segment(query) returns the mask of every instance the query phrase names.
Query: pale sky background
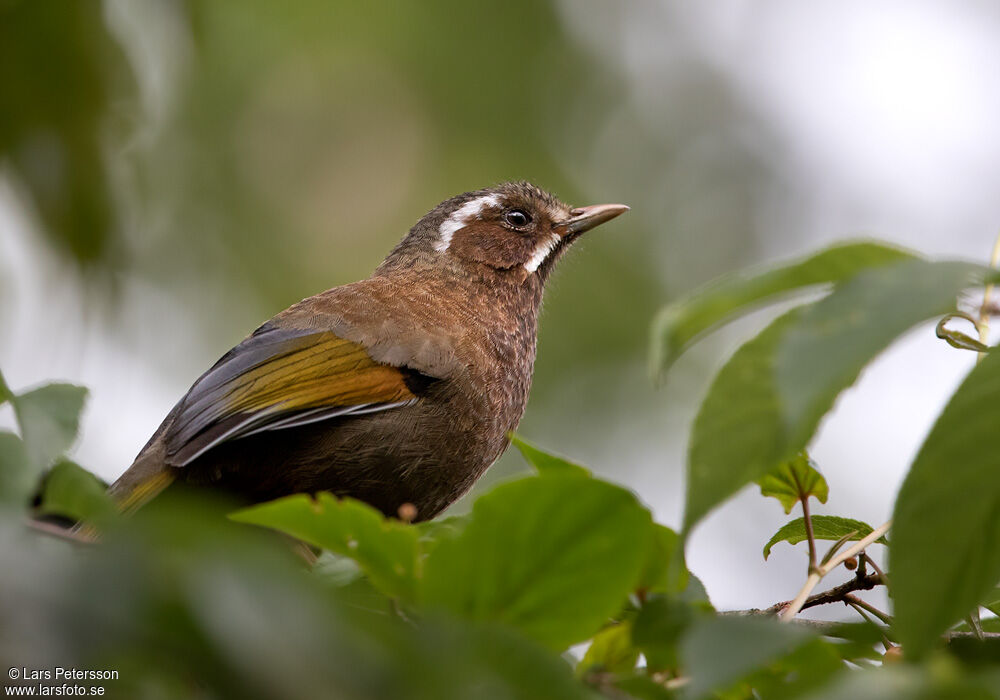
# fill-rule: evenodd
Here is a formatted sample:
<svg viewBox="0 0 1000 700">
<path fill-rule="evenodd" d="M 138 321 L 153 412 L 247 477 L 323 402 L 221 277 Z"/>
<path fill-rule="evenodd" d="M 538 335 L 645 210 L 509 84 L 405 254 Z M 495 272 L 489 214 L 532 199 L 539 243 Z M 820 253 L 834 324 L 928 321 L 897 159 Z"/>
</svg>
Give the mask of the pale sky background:
<svg viewBox="0 0 1000 700">
<path fill-rule="evenodd" d="M 756 193 L 755 224 L 769 233 L 753 245 L 739 266 L 798 256 L 841 238 L 870 235 L 933 255 L 986 261 L 1000 224 L 1000 5 L 986 1 L 864 0 L 682 3 L 561 1 L 561 20 L 581 46 L 625 74 L 624 98 L 595 137 L 581 147 L 587 95 L 552 137 L 551 145 L 583 189 L 599 201 L 603 191 L 629 192 L 630 216 L 654 228 L 667 207 L 693 218 L 713 217 L 712 184 L 687 182 L 687 159 L 700 159 L 719 144 L 698 142 L 653 169 L 631 175 L 638 154 L 623 135 L 673 111 L 662 86 L 682 83 L 694 62 L 737 95 L 754 128 L 748 128 L 741 146 L 767 162 L 782 186 Z M 227 348 L 214 346 L 192 357 L 183 345 L 165 349 L 157 328 L 192 325 L 205 310 L 128 277 L 117 318 L 121 332 L 107 333 L 108 312 L 92 307 L 33 232 L 36 223 L 17 180 L 0 166 L 0 289 L 15 303 L 1 307 L 0 367 L 15 390 L 56 378 L 86 385 L 92 390 L 75 458 L 109 481 L 120 473 L 198 373 Z M 708 380 L 728 354 L 767 320 L 764 312 L 710 338 L 681 360 L 664 387 L 654 391 L 640 363 L 628 368 L 618 395 L 600 397 L 607 404 L 604 430 L 598 434 L 556 417 L 592 398 L 600 376 L 564 382 L 531 407 L 530 437 L 592 466 L 598 473 L 635 489 L 662 522 L 677 527 L 681 521 L 686 434 Z M 859 384 L 842 397 L 811 448 L 830 484 L 831 502 L 814 510 L 862 519 L 876 526 L 886 520 L 905 470 L 944 402 L 973 364 L 973 354 L 956 351 L 934 338 L 932 324 L 912 332 L 866 370 Z M 749 490 L 711 515 L 694 533 L 687 559 L 719 608 L 759 607 L 793 596 L 805 575 L 804 546 L 777 545 L 766 564 L 760 554 L 764 542 L 786 519 L 778 504 Z M 183 67 L 189 39 L 167 11 L 155 30 L 139 29 L 122 3 L 109 3 L 142 86 L 151 132 L 170 109 L 172 84 Z M 652 252 L 671 273 L 666 292 L 683 292 L 685 260 L 665 244 Z M 692 256 L 720 240 L 686 241 Z M 161 12 L 165 3 L 143 2 L 146 11 Z M 11 424 L 9 409 L 2 409 L 0 423 Z M 685 186 L 699 194 L 688 202 Z"/>
</svg>

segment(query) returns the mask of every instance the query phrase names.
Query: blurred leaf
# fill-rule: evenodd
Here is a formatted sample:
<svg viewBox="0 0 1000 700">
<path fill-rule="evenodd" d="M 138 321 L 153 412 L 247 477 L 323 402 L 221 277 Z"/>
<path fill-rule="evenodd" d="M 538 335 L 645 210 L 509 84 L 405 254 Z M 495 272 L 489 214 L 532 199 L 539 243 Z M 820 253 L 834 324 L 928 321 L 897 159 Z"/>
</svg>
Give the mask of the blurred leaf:
<svg viewBox="0 0 1000 700">
<path fill-rule="evenodd" d="M 827 502 L 829 491 L 827 482 L 806 453 L 802 452 L 791 460 L 783 462 L 777 469 L 757 480 L 763 496 L 776 498 L 782 505 L 786 513 L 790 513 L 794 506 L 803 499 L 813 496 L 823 504 Z"/>
<path fill-rule="evenodd" d="M 517 435 L 512 433 L 510 437 L 511 442 L 519 451 L 526 461 L 537 469 L 540 474 L 561 472 L 572 473 L 585 476 L 591 476 L 591 472 L 587 468 L 560 457 L 544 451 L 529 443 Z"/>
<path fill-rule="evenodd" d="M 957 312 L 948 314 L 941 318 L 936 327 L 935 332 L 938 338 L 944 339 L 952 347 L 980 352 L 990 352 L 993 348 L 959 331 L 946 328 L 946 324 L 951 320 L 955 318 L 962 318 L 972 323 L 974 327 L 978 330 L 978 323 L 976 319 L 970 315 L 963 312 Z"/>
<path fill-rule="evenodd" d="M 329 551 L 323 551 L 314 564 L 312 570 L 315 576 L 335 589 L 338 600 L 354 608 L 384 615 L 392 614 L 395 610 L 393 601 L 373 585 L 370 578 L 366 576 L 362 568 L 353 559 L 339 555 Z"/>
<path fill-rule="evenodd" d="M 697 414 L 691 434 L 688 458 L 686 503 L 684 521 L 685 535 L 711 509 L 749 483 L 768 474 L 786 455 L 782 451 L 779 408 L 773 382 L 773 366 L 775 349 L 786 330 L 795 323 L 804 310 L 800 308 L 792 310 L 776 320 L 756 337 L 741 346 L 715 377 Z"/>
<path fill-rule="evenodd" d="M 684 560 L 684 555 L 678 534 L 668 527 L 654 523 L 646 567 L 642 575 L 638 588 L 647 592 L 681 592 L 687 584 L 688 573 Z"/>
<path fill-rule="evenodd" d="M 621 605 L 638 583 L 648 554 L 651 517 L 630 492 L 608 483 L 571 474 L 559 473 L 527 478 L 504 484 L 481 496 L 474 504 L 469 524 L 457 537 L 440 543 L 425 561 L 423 598 L 429 607 L 447 609 L 469 620 L 497 620 L 518 628 L 530 637 L 559 650 L 592 636 Z"/>
<path fill-rule="evenodd" d="M 981 626 L 984 632 L 989 632 L 1000 633 L 1000 617 L 989 617 L 981 620 Z M 966 632 L 973 632 L 967 621 L 964 621 L 953 628 L 955 631 Z"/>
<path fill-rule="evenodd" d="M 854 623 L 842 623 L 824 631 L 824 637 L 832 641 L 832 647 L 842 659 L 851 661 L 866 660 L 881 660 L 882 656 L 875 648 L 882 643 L 884 636 L 882 630 L 879 626 L 868 621 Z"/>
<path fill-rule="evenodd" d="M 987 594 L 987 596 L 979 604 L 986 608 L 996 615 L 1000 617 L 1000 584 Z"/>
<path fill-rule="evenodd" d="M 2 372 L 0 372 L 0 405 L 2 405 L 7 401 L 14 397 L 6 383 L 3 376 Z"/>
<path fill-rule="evenodd" d="M 421 554 L 426 556 L 442 542 L 457 537 L 467 527 L 471 514 L 467 513 L 462 515 L 452 516 L 420 522 L 413 525 L 418 533 L 418 543 Z"/>
<path fill-rule="evenodd" d="M 622 673 L 630 671 L 635 667 L 640 654 L 639 650 L 632 646 L 631 622 L 627 621 L 607 626 L 595 635 L 583 658 L 577 666 L 575 673 L 579 677 L 583 677 L 589 672 L 599 672 Z"/>
<path fill-rule="evenodd" d="M 323 551 L 316 559 L 313 565 L 312 570 L 317 576 L 337 587 L 343 587 L 365 578 L 364 572 L 355 560 L 329 551 Z"/>
<path fill-rule="evenodd" d="M 67 384 L 53 383 L 16 396 L 12 400 L 22 437 L 35 466 L 43 469 L 48 467 L 72 445 L 78 433 L 80 416 L 87 394 L 86 388 Z"/>
<path fill-rule="evenodd" d="M 316 576 L 304 575 L 301 564 L 278 539 L 224 520 L 214 508 L 205 513 L 194 501 L 157 499 L 122 526 L 108 529 L 100 547 L 89 548 L 85 557 L 72 548 L 39 546 L 38 540 L 0 536 L 0 614 L 0 643 L 6 661 L 57 658 L 81 668 L 98 661 L 121 672 L 121 678 L 105 687 L 115 697 L 165 697 L 149 690 L 164 690 L 167 698 L 246 698 L 250 700 L 281 698 L 409 698 L 424 700 L 593 698 L 573 677 L 570 667 L 557 655 L 509 630 L 426 615 L 407 621 L 359 606 L 357 599 Z M 0 532 L 12 532 L 5 521 Z"/>
<path fill-rule="evenodd" d="M 692 604 L 697 610 L 701 610 L 707 612 L 715 612 L 715 609 L 710 600 L 704 585 L 699 578 L 692 574 L 689 574 L 686 586 L 679 596 L 678 599 Z"/>
<path fill-rule="evenodd" d="M 848 671 L 833 645 L 822 639 L 812 639 L 790 653 L 747 677 L 746 682 L 753 690 L 754 697 L 766 698 L 770 700 L 778 700 L 803 697 L 807 692 L 814 691 L 828 685 L 838 674 Z"/>
<path fill-rule="evenodd" d="M 1000 638 L 995 637 L 981 638 L 955 638 L 950 640 L 947 648 L 950 655 L 960 660 L 965 668 L 991 668 L 1000 674 Z M 1000 695 L 1000 685 L 995 685 L 995 689 Z"/>
<path fill-rule="evenodd" d="M 0 154 L 27 186 L 44 225 L 43 232 L 78 263 L 107 262 L 113 250 L 112 207 L 101 139 L 107 134 L 103 124 L 113 99 L 121 100 L 123 91 L 117 90 L 114 83 L 126 84 L 127 66 L 105 26 L 103 6 L 95 2 L 58 4 L 20 1 L 0 4 L 0 100 Z"/>
<path fill-rule="evenodd" d="M 634 621 L 632 631 L 632 643 L 644 653 L 649 669 L 658 671 L 676 669 L 678 665 L 678 643 L 684 633 L 695 620 L 696 610 L 691 603 L 669 595 L 656 595 L 651 597 L 644 603 Z"/>
<path fill-rule="evenodd" d="M 945 670 L 908 665 L 895 665 L 878 669 L 864 670 L 846 674 L 827 689 L 808 697 L 812 700 L 996 700 L 996 695 L 988 690 L 988 686 L 969 674 L 960 673 L 958 669 Z"/>
<path fill-rule="evenodd" d="M 114 518 L 118 511 L 107 491 L 107 484 L 88 471 L 68 460 L 60 460 L 45 477 L 41 500 L 38 510 L 41 515 L 59 515 L 73 520 L 94 523 L 102 523 Z"/>
<path fill-rule="evenodd" d="M 326 492 L 319 492 L 314 499 L 304 494 L 291 496 L 237 511 L 230 516 L 232 520 L 276 529 L 301 540 L 355 560 L 370 578 L 375 586 L 388 595 L 410 600 L 414 597 L 418 553 L 417 530 L 413 527 L 385 517 L 371 506 L 349 498 L 339 499 Z"/>
<path fill-rule="evenodd" d="M 803 628 L 781 623 L 775 620 L 752 617 L 720 616 L 697 622 L 681 643 L 681 656 L 684 672 L 692 678 L 687 690 L 692 698 L 700 698 L 713 690 L 724 690 L 746 676 L 787 655 L 809 642 L 814 636 Z"/>
<path fill-rule="evenodd" d="M 862 521 L 834 516 L 814 515 L 811 517 L 815 539 L 822 540 L 838 541 L 842 539 L 849 541 L 859 541 L 872 532 L 873 528 Z M 771 538 L 764 547 L 763 556 L 766 561 L 774 544 L 782 541 L 786 541 L 793 545 L 806 540 L 805 524 L 803 518 L 798 518 L 783 525 Z M 884 537 L 880 537 L 876 542 L 885 545 L 889 544 Z"/>
<path fill-rule="evenodd" d="M 675 693 L 654 680 L 644 673 L 639 673 L 615 679 L 614 686 L 626 693 L 628 697 L 638 700 L 671 700 L 677 697 Z"/>
<path fill-rule="evenodd" d="M 0 431 L 0 504 L 22 508 L 28 505 L 36 480 L 39 470 L 33 464 L 21 439 L 16 435 L 7 431 Z"/>
<path fill-rule="evenodd" d="M 801 292 L 817 285 L 840 282 L 867 268 L 880 266 L 912 258 L 913 253 L 875 242 L 857 242 L 836 245 L 803 260 L 755 272 L 739 272 L 724 276 L 670 304 L 660 311 L 653 323 L 652 365 L 655 373 L 664 372 L 699 337 L 738 315 L 752 310 L 764 303 L 777 301 L 793 292 Z"/>
<path fill-rule="evenodd" d="M 1000 415 L 997 399 L 1000 394 L 1000 354 L 990 353 L 973 369 L 949 401 L 920 450 L 902 486 L 896 502 L 890 560 L 893 582 L 896 629 L 909 657 L 917 659 L 927 652 L 946 628 L 963 617 L 996 586 L 1000 576 L 1000 451 L 995 444 Z"/>
<path fill-rule="evenodd" d="M 856 380 L 862 368 L 901 334 L 918 323 L 953 310 L 958 295 L 967 288 L 995 280 L 1000 274 L 989 268 L 964 262 L 912 260 L 862 272 L 807 309 L 784 335 L 776 348 L 775 383 L 784 426 L 783 440 L 786 451 L 801 449 L 811 439 L 816 428 L 839 394 Z"/>
</svg>

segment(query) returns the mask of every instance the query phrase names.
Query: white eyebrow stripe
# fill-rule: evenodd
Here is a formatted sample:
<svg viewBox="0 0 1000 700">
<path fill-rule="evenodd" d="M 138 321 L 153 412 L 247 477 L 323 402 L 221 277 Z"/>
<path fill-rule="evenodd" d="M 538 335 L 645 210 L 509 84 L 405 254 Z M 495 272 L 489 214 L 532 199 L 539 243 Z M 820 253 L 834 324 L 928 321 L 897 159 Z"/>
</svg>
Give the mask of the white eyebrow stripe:
<svg viewBox="0 0 1000 700">
<path fill-rule="evenodd" d="M 434 248 L 441 253 L 447 251 L 455 233 L 466 225 L 473 219 L 479 217 L 485 208 L 499 206 L 500 202 L 496 195 L 486 195 L 470 201 L 466 203 L 452 213 L 439 227 L 440 239 L 434 243 Z"/>
<path fill-rule="evenodd" d="M 561 238 L 558 234 L 552 233 L 549 237 L 540 242 L 536 247 L 530 259 L 524 265 L 524 269 L 529 273 L 534 273 L 537 269 L 551 253 L 559 245 Z"/>
</svg>

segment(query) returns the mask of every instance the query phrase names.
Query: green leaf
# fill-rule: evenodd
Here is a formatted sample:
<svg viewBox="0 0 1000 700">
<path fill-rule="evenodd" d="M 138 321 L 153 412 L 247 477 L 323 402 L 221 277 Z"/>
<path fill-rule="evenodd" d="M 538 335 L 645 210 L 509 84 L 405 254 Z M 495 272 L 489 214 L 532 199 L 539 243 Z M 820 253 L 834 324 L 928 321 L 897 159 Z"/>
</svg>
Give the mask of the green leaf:
<svg viewBox="0 0 1000 700">
<path fill-rule="evenodd" d="M 85 388 L 68 384 L 49 384 L 12 398 L 14 409 L 23 439 L 33 462 L 40 468 L 47 468 L 72 445 L 78 431 L 80 413 L 87 395 Z"/>
<path fill-rule="evenodd" d="M 949 313 L 941 318 L 936 327 L 935 332 L 937 337 L 943 339 L 952 347 L 980 352 L 988 352 L 994 350 L 991 347 L 957 330 L 947 329 L 946 324 L 954 318 L 961 318 L 971 322 L 978 332 L 978 321 L 969 314 L 962 312 Z"/>
<path fill-rule="evenodd" d="M 950 261 L 935 262 L 912 260 L 862 272 L 838 287 L 833 293 L 806 309 L 796 323 L 788 329 L 778 346 L 775 367 L 775 380 L 779 405 L 782 410 L 786 451 L 800 450 L 812 437 L 822 417 L 830 410 L 836 397 L 856 380 L 863 367 L 905 331 L 922 321 L 947 313 L 955 308 L 957 296 L 967 288 L 984 284 L 998 276 L 996 271 L 974 264 Z"/>
<path fill-rule="evenodd" d="M 813 639 L 811 633 L 801 627 L 781 623 L 776 620 L 752 617 L 719 616 L 696 623 L 681 643 L 681 659 L 685 673 L 692 678 L 687 690 L 691 698 L 700 698 L 712 690 L 724 690 L 748 675 L 795 651 Z"/>
<path fill-rule="evenodd" d="M 667 689 L 663 684 L 658 683 L 645 673 L 636 673 L 613 679 L 614 686 L 626 693 L 625 697 L 637 700 L 672 700 L 677 697 L 674 691 Z"/>
<path fill-rule="evenodd" d="M 0 405 L 14 397 L 6 383 L 4 378 L 2 372 L 0 372 Z"/>
<path fill-rule="evenodd" d="M 956 664 L 954 668 L 944 658 L 939 663 L 926 665 L 903 664 L 874 669 L 866 669 L 844 674 L 837 681 L 817 694 L 807 696 L 812 700 L 996 700 L 995 683 L 984 682 L 971 673 L 961 670 Z"/>
<path fill-rule="evenodd" d="M 538 470 L 539 474 L 554 472 L 568 472 L 591 477 L 591 472 L 587 468 L 563 458 L 544 451 L 533 445 L 517 435 L 512 433 L 510 437 L 511 442 L 519 451 L 524 459 Z"/>
<path fill-rule="evenodd" d="M 577 666 L 576 675 L 581 678 L 589 672 L 599 672 L 622 673 L 630 671 L 635 667 L 640 654 L 639 650 L 632 646 L 631 627 L 631 622 L 627 621 L 607 626 L 595 635 L 583 658 Z"/>
<path fill-rule="evenodd" d="M 334 588 L 338 599 L 356 608 L 382 614 L 391 614 L 394 609 L 393 601 L 374 586 L 355 560 L 324 550 L 317 558 L 312 568 L 312 572 L 315 577 Z"/>
<path fill-rule="evenodd" d="M 114 518 L 118 511 L 107 491 L 107 485 L 95 475 L 69 460 L 62 460 L 55 465 L 45 478 L 41 501 L 38 512 L 45 515 L 60 515 L 74 520 L 95 523 L 102 523 Z"/>
<path fill-rule="evenodd" d="M 349 498 L 339 499 L 326 492 L 319 492 L 315 499 L 303 494 L 291 496 L 241 510 L 229 515 L 234 521 L 272 528 L 309 543 L 355 560 L 369 577 L 375 586 L 387 595 L 409 600 L 414 598 L 418 561 L 417 528 L 385 517 L 371 506 Z"/>
<path fill-rule="evenodd" d="M 863 367 L 900 334 L 918 322 L 944 313 L 955 307 L 956 295 L 966 288 L 996 279 L 1000 272 L 968 263 L 913 260 L 864 271 L 842 284 L 824 299 L 786 314 L 737 351 L 715 379 L 697 417 L 691 439 L 685 533 L 715 505 L 804 448 L 841 391 L 854 382 Z"/>
<path fill-rule="evenodd" d="M 827 482 L 804 451 L 791 460 L 783 462 L 778 468 L 756 481 L 761 489 L 761 494 L 766 497 L 773 497 L 780 501 L 786 513 L 790 513 L 794 506 L 802 500 L 811 496 L 816 498 L 822 503 L 826 503 L 829 492 Z"/>
<path fill-rule="evenodd" d="M 841 623 L 832 628 L 824 629 L 824 637 L 835 639 L 834 649 L 841 659 L 850 661 L 869 660 L 881 660 L 882 655 L 876 648 L 884 639 L 883 631 L 879 626 L 868 621 L 852 623 Z"/>
<path fill-rule="evenodd" d="M 566 473 L 552 473 L 503 484 L 477 499 L 468 526 L 454 538 L 441 542 L 424 563 L 423 598 L 428 607 L 447 609 L 469 620 L 496 620 L 516 627 L 534 639 L 560 650 L 590 637 L 615 613 L 638 584 L 649 550 L 652 518 L 629 491 L 605 482 Z"/>
<path fill-rule="evenodd" d="M 1000 580 L 1000 451 L 996 445 L 997 428 L 1000 423 L 1000 353 L 990 353 L 973 369 L 950 400 L 922 446 L 902 486 L 896 503 L 890 556 L 897 632 L 909 656 L 916 659 L 928 651 L 941 633 L 981 602 Z"/>
<path fill-rule="evenodd" d="M 997 616 L 1000 616 L 1000 584 L 991 590 L 984 599 L 979 604 L 985 607 Z"/>
<path fill-rule="evenodd" d="M 668 595 L 656 595 L 651 597 L 644 603 L 634 621 L 632 631 L 632 643 L 645 654 L 649 668 L 658 671 L 676 669 L 678 665 L 678 652 L 677 645 L 685 631 L 690 627 L 700 609 L 688 602 L 677 597 Z"/>
<path fill-rule="evenodd" d="M 654 523 L 647 562 L 639 583 L 638 588 L 647 592 L 681 592 L 687 584 L 688 574 L 684 559 L 684 554 L 679 535 L 668 527 Z"/>
<path fill-rule="evenodd" d="M 784 698 L 801 698 L 808 692 L 828 685 L 835 676 L 847 671 L 834 644 L 818 638 L 813 639 L 748 676 L 744 681 L 754 691 L 752 696 L 777 700 Z"/>
<path fill-rule="evenodd" d="M 862 521 L 834 516 L 814 515 L 811 518 L 815 540 L 823 540 L 838 541 L 842 539 L 849 541 L 859 541 L 872 532 L 874 528 Z M 793 545 L 807 540 L 804 518 L 798 518 L 783 525 L 771 538 L 764 547 L 763 554 L 765 561 L 768 557 L 773 546 L 779 542 L 786 541 Z M 884 537 L 880 537 L 876 542 L 885 545 L 889 544 Z"/>
<path fill-rule="evenodd" d="M 21 439 L 16 435 L 7 431 L 0 431 L 0 505 L 8 505 L 16 507 L 23 507 L 27 506 L 34 487 L 38 471 L 34 466 Z"/>
<path fill-rule="evenodd" d="M 834 246 L 803 260 L 759 271 L 734 273 L 720 278 L 670 304 L 660 311 L 653 324 L 651 357 L 654 373 L 666 371 L 679 356 L 698 338 L 741 313 L 752 310 L 765 303 L 775 301 L 792 293 L 806 291 L 818 285 L 840 282 L 867 268 L 880 266 L 914 258 L 912 253 L 874 242 L 855 242 Z"/>
<path fill-rule="evenodd" d="M 452 516 L 416 523 L 412 526 L 418 531 L 418 539 L 421 553 L 426 555 L 442 541 L 456 537 L 464 530 L 468 523 L 470 518 L 469 514 Z"/>
<path fill-rule="evenodd" d="M 773 382 L 774 351 L 784 333 L 805 310 L 800 308 L 792 310 L 776 320 L 756 337 L 739 348 L 714 379 L 696 417 L 690 438 L 684 530 L 685 534 L 717 504 L 735 494 L 740 488 L 770 472 L 786 455 L 782 453 L 781 419 Z"/>
</svg>

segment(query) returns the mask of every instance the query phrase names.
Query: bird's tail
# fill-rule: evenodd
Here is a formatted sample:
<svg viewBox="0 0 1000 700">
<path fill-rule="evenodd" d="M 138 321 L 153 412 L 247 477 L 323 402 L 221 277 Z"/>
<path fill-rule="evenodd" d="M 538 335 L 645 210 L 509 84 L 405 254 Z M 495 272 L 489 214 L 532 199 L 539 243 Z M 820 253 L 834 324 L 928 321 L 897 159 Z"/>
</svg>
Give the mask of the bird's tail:
<svg viewBox="0 0 1000 700">
<path fill-rule="evenodd" d="M 130 468 L 123 473 L 109 488 L 109 493 L 122 513 L 130 514 L 150 501 L 170 485 L 175 480 L 175 470 L 166 464 L 160 449 L 146 449 L 137 458 Z"/>
<path fill-rule="evenodd" d="M 127 515 L 132 513 L 150 501 L 170 485 L 175 479 L 174 469 L 165 464 L 162 453 L 162 448 L 151 441 L 133 463 L 109 488 L 108 492 L 116 504 L 120 512 Z M 78 522 L 67 530 L 69 538 L 85 541 L 96 541 L 101 534 L 93 524 Z"/>
</svg>

